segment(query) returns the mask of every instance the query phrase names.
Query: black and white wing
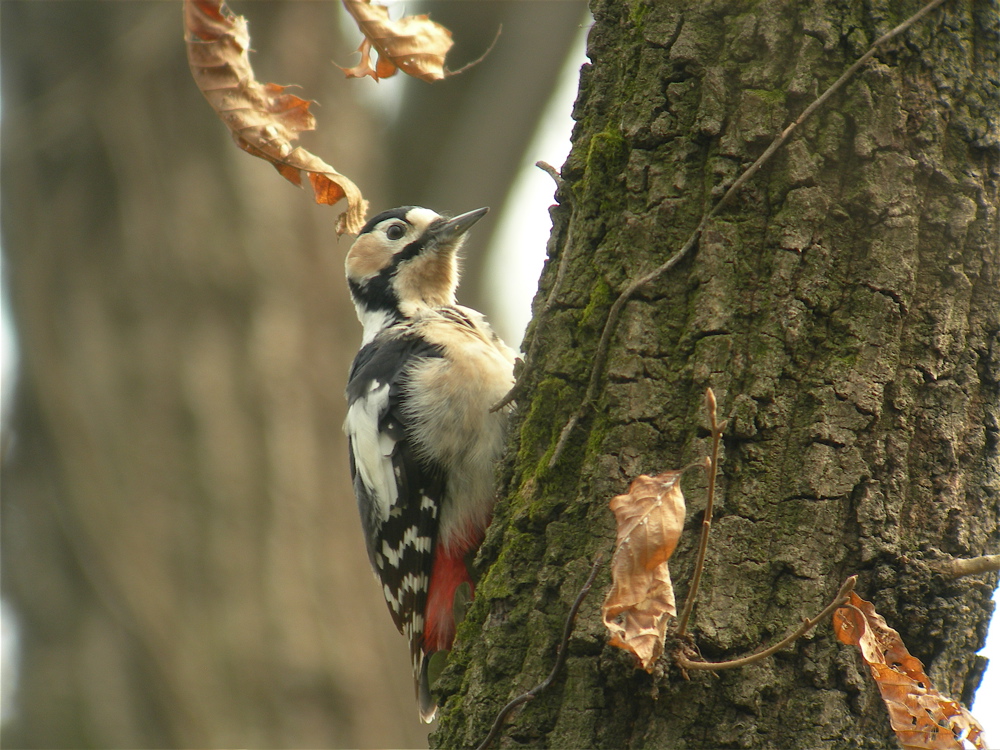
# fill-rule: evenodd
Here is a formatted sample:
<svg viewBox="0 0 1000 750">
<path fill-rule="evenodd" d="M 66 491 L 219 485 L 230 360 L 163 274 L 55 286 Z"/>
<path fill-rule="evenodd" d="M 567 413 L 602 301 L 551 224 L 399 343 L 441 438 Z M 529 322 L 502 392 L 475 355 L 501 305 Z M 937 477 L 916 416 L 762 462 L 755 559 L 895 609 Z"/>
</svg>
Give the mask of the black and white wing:
<svg viewBox="0 0 1000 750">
<path fill-rule="evenodd" d="M 379 579 L 395 625 L 409 640 L 415 676 L 419 671 L 425 609 L 432 568 L 437 529 L 437 518 L 446 487 L 442 468 L 419 454 L 405 421 L 407 375 L 414 366 L 427 359 L 441 357 L 441 349 L 416 337 L 391 335 L 387 330 L 361 349 L 353 363 L 347 389 L 348 412 L 344 427 L 349 439 L 351 470 L 370 560 Z"/>
</svg>

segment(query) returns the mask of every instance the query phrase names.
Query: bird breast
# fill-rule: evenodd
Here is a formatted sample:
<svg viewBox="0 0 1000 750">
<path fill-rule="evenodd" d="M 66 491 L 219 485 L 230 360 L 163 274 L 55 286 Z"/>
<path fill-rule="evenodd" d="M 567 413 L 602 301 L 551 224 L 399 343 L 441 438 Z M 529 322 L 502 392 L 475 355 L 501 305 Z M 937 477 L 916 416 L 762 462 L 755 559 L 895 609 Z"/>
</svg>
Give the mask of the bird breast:
<svg viewBox="0 0 1000 750">
<path fill-rule="evenodd" d="M 481 531 L 488 523 L 494 500 L 494 467 L 504 448 L 508 410 L 490 413 L 490 408 L 502 398 L 513 385 L 513 351 L 495 336 L 480 314 L 464 308 L 453 308 L 464 323 L 457 324 L 447 315 L 420 320 L 421 336 L 445 349 L 445 357 L 426 359 L 415 366 L 408 377 L 408 422 L 419 453 L 441 463 L 447 470 L 446 501 L 442 509 L 441 529 L 456 529 L 456 535 Z M 442 545 L 449 546 L 461 540 L 441 538 Z"/>
</svg>

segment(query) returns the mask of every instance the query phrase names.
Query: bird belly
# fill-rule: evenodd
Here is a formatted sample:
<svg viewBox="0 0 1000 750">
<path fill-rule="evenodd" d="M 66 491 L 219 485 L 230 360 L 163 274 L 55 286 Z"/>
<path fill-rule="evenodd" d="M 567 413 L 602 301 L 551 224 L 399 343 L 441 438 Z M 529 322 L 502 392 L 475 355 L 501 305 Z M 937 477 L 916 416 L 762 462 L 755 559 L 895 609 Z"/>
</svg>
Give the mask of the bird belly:
<svg viewBox="0 0 1000 750">
<path fill-rule="evenodd" d="M 479 539 L 490 520 L 495 497 L 494 477 L 495 465 L 503 450 L 506 435 L 507 411 L 490 413 L 490 408 L 504 396 L 513 384 L 512 364 L 500 351 L 481 339 L 461 347 L 461 356 L 426 360 L 414 368 L 410 380 L 408 407 L 412 435 L 419 453 L 442 464 L 447 469 L 448 483 L 441 511 L 439 543 L 446 549 L 467 548 Z"/>
</svg>

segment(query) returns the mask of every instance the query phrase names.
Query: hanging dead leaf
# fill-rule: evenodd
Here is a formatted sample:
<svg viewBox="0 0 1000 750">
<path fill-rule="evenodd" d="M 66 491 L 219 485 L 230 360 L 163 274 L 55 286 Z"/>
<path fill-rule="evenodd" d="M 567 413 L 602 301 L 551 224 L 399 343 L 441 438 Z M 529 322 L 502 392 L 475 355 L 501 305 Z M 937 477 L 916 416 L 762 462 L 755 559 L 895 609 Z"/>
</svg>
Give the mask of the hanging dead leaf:
<svg viewBox="0 0 1000 750">
<path fill-rule="evenodd" d="M 857 646 L 877 685 L 888 710 L 891 725 L 905 750 L 961 750 L 966 742 L 981 750 L 987 748 L 982 728 L 967 709 L 937 692 L 924 671 L 922 663 L 908 652 L 897 631 L 891 628 L 870 603 L 851 592 L 848 606 L 836 610 L 833 617 L 833 625 L 837 638 L 845 644 Z"/>
<path fill-rule="evenodd" d="M 603 620 L 611 635 L 610 644 L 634 653 L 644 669 L 651 672 L 655 662 L 663 653 L 665 632 L 669 619 L 677 614 L 668 561 L 676 547 L 683 528 L 685 505 L 679 482 L 682 471 L 669 471 L 655 477 L 641 475 L 633 481 L 627 494 L 614 497 L 609 505 L 617 520 L 617 545 L 611 565 L 612 586 L 602 607 Z"/>
<path fill-rule="evenodd" d="M 370 0 L 343 0 L 344 6 L 354 19 L 365 38 L 358 49 L 361 55 L 360 63 L 352 68 L 341 68 L 349 78 L 369 76 L 376 80 L 393 76 L 398 68 L 410 76 L 429 82 L 443 79 L 446 75 L 444 68 L 445 56 L 453 44 L 451 32 L 446 28 L 430 20 L 427 15 L 405 16 L 397 20 L 390 20 L 387 6 L 372 4 Z M 376 65 L 372 67 L 370 57 L 372 49 L 377 53 Z"/>
<path fill-rule="evenodd" d="M 294 184 L 301 186 L 303 173 L 307 175 L 317 203 L 332 205 L 346 197 L 348 208 L 338 219 L 337 232 L 358 232 L 364 223 L 368 204 L 355 184 L 309 151 L 291 144 L 301 132 L 315 129 L 315 118 L 309 111 L 310 102 L 285 92 L 286 87 L 271 83 L 262 84 L 256 80 L 248 56 L 250 40 L 246 18 L 233 14 L 222 0 L 184 0 L 185 37 L 189 64 L 197 85 L 218 115 L 229 128 L 238 146 L 249 153 L 272 163 L 281 175 Z"/>
</svg>

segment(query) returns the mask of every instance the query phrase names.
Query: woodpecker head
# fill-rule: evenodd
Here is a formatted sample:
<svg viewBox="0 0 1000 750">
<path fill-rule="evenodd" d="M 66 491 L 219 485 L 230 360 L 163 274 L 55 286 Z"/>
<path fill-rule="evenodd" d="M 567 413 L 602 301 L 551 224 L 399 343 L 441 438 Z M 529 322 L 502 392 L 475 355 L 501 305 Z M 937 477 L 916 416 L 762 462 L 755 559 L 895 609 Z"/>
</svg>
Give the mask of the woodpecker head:
<svg viewBox="0 0 1000 750">
<path fill-rule="evenodd" d="M 459 275 L 457 253 L 463 243 L 467 230 L 488 212 L 488 208 L 480 208 L 450 219 L 445 218 L 426 208 L 407 206 L 383 212 L 374 217 L 363 227 L 346 257 L 346 273 L 351 293 L 363 323 L 367 325 L 366 316 L 409 315 L 418 306 L 437 306 L 454 304 Z"/>
</svg>

